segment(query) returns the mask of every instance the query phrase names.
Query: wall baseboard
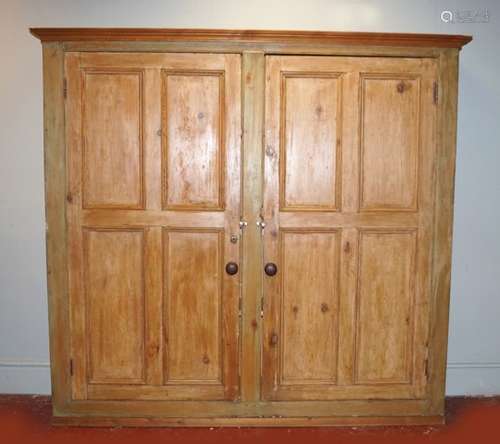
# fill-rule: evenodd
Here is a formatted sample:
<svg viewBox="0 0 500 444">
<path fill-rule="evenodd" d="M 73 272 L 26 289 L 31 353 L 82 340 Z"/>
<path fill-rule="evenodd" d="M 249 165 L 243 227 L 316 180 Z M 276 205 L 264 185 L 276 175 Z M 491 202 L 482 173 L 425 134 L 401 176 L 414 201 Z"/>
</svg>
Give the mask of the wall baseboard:
<svg viewBox="0 0 500 444">
<path fill-rule="evenodd" d="M 449 362 L 447 366 L 446 391 L 446 395 L 450 396 L 467 395 L 496 395 L 500 394 L 500 362 L 492 361 L 488 362 Z"/>
<path fill-rule="evenodd" d="M 500 362 L 449 362 L 447 366 L 447 369 L 452 369 L 473 368 L 500 368 Z"/>
<path fill-rule="evenodd" d="M 30 368 L 49 368 L 51 364 L 47 361 L 26 361 L 4 360 L 0 360 L 0 368 L 8 367 L 25 368 L 25 367 Z"/>
<path fill-rule="evenodd" d="M 50 373 L 50 366 L 49 362 L 43 361 L 15 360 L 0 359 L 0 393 L 15 394 L 50 394 L 51 390 Z"/>
<path fill-rule="evenodd" d="M 449 362 L 447 368 L 447 377 L 446 392 L 448 396 L 471 395 L 500 395 L 500 362 Z M 0 393 L 17 394 L 50 394 L 51 387 L 50 380 L 50 362 L 42 361 L 16 360 L 0 360 Z"/>
</svg>

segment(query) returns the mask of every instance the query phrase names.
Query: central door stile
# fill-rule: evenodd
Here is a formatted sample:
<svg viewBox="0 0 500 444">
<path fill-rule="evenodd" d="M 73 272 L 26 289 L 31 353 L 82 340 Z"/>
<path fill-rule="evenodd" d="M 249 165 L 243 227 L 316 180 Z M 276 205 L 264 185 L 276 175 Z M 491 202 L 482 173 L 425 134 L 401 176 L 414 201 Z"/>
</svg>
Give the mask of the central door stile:
<svg viewBox="0 0 500 444">
<path fill-rule="evenodd" d="M 263 52 L 243 52 L 242 61 L 242 99 L 243 121 L 242 146 L 243 154 L 242 219 L 248 224 L 242 232 L 242 306 L 241 329 L 242 333 L 241 344 L 241 368 L 240 372 L 241 382 L 241 400 L 247 402 L 260 400 L 261 368 L 261 319 L 260 315 L 262 292 L 262 240 L 261 231 L 257 225 L 262 207 L 263 157 L 264 94 L 265 76 L 265 58 Z"/>
</svg>

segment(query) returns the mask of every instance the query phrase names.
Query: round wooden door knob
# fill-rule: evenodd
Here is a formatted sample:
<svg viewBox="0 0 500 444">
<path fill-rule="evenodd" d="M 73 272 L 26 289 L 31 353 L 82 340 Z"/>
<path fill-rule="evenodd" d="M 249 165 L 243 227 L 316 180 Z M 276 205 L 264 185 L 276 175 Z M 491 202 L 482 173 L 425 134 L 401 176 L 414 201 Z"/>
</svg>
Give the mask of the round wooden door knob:
<svg viewBox="0 0 500 444">
<path fill-rule="evenodd" d="M 277 271 L 277 267 L 276 264 L 272 263 L 267 263 L 264 268 L 265 273 L 269 276 L 273 276 L 276 275 Z"/>
<path fill-rule="evenodd" d="M 238 273 L 238 265 L 234 262 L 231 262 L 227 263 L 225 268 L 228 275 L 234 275 Z"/>
</svg>

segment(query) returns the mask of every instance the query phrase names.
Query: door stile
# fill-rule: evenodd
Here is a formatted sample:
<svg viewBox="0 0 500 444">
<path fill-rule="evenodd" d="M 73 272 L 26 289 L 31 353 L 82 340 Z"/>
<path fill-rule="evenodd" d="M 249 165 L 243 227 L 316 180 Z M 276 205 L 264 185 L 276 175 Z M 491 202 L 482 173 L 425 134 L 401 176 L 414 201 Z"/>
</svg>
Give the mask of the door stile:
<svg viewBox="0 0 500 444">
<path fill-rule="evenodd" d="M 280 113 L 275 109 L 280 106 L 280 102 L 272 99 L 279 96 L 279 87 L 269 75 L 279 68 L 279 58 L 266 58 L 265 111 L 264 182 L 263 205 L 262 214 L 266 224 L 263 234 L 263 263 L 274 263 L 280 265 L 278 248 L 279 244 L 279 215 L 277 201 L 279 194 L 279 159 L 280 155 L 279 134 L 279 122 L 276 118 Z M 263 307 L 264 317 L 262 339 L 262 357 L 263 361 L 261 395 L 263 399 L 268 399 L 269 395 L 278 386 L 279 356 L 279 327 L 280 323 L 279 314 L 279 302 L 277 297 L 272 297 L 280 294 L 280 269 L 276 275 L 271 277 L 264 274 L 263 279 Z"/>
<path fill-rule="evenodd" d="M 241 81 L 241 56 L 229 54 L 224 56 L 225 62 L 225 84 L 224 99 L 227 112 L 226 145 L 226 171 L 225 176 L 226 201 L 224 231 L 223 248 L 224 263 L 222 269 L 228 262 L 237 262 L 241 267 L 241 250 L 238 244 L 231 241 L 232 236 L 238 236 L 241 210 Z M 241 288 L 241 273 L 232 276 L 222 270 L 223 275 L 222 324 L 222 339 L 225 343 L 222 347 L 224 397 L 228 400 L 236 400 L 240 393 L 239 368 L 239 356 L 238 351 L 240 330 L 238 310 Z"/>
<path fill-rule="evenodd" d="M 81 125 L 81 116 L 78 111 L 81 107 L 81 81 L 79 73 L 79 59 L 78 54 L 66 54 L 65 59 L 65 68 L 67 95 L 65 105 L 66 119 L 67 161 L 66 165 L 68 177 L 67 204 L 68 258 L 68 296 L 70 300 L 71 355 L 72 363 L 72 399 L 87 399 L 86 377 L 87 373 L 87 357 L 85 351 L 85 316 L 83 308 L 85 305 L 81 271 L 83 266 L 80 248 L 83 242 L 83 234 L 79 223 L 81 216 L 81 204 L 82 200 L 80 191 L 81 173 L 79 166 L 81 155 L 79 136 Z"/>
<path fill-rule="evenodd" d="M 356 304 L 354 296 L 356 292 L 358 257 L 358 230 L 354 227 L 342 227 L 341 232 L 340 262 L 339 327 L 338 332 L 339 336 L 337 378 L 337 385 L 342 386 L 348 386 L 353 384 L 354 378 L 354 346 L 355 342 L 354 325 L 354 319 Z M 341 184 L 342 194 L 341 213 L 346 214 L 356 214 L 359 207 L 359 170 L 357 166 L 359 161 L 359 134 L 358 127 L 359 105 L 359 74 L 356 70 L 342 73 L 342 82 L 341 133 L 337 138 L 337 143 L 341 143 Z"/>
<path fill-rule="evenodd" d="M 153 225 L 145 228 L 145 271 L 144 275 L 145 295 L 145 360 L 146 384 L 152 386 L 161 386 L 163 382 L 163 328 L 162 324 L 163 296 L 162 243 L 162 227 Z M 144 95 L 143 99 L 144 125 L 145 129 L 143 137 L 145 147 L 144 162 L 146 172 L 145 177 L 145 207 L 147 211 L 161 209 L 161 157 L 162 142 L 161 133 L 161 95 L 157 93 L 161 88 L 160 68 L 149 68 L 144 70 Z"/>
<path fill-rule="evenodd" d="M 242 171 L 243 175 L 242 198 L 242 227 L 240 235 L 241 241 L 242 272 L 241 279 L 241 342 L 240 361 L 241 401 L 257 401 L 260 397 L 261 369 L 261 343 L 262 321 L 261 317 L 262 281 L 262 234 L 256 223 L 260 220 L 262 202 L 263 156 L 264 98 L 265 58 L 263 52 L 244 52 L 242 58 L 242 99 L 243 121 L 242 145 L 243 159 Z"/>
</svg>

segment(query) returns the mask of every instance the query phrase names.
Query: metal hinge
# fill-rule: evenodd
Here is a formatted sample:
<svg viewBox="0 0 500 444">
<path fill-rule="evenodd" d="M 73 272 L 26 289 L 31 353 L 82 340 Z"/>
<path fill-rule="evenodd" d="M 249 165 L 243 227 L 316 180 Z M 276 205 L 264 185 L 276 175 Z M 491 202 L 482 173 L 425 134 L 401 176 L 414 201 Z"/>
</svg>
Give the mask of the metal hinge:
<svg viewBox="0 0 500 444">
<path fill-rule="evenodd" d="M 70 359 L 69 365 L 70 375 L 71 376 L 73 376 L 74 372 L 73 365 L 73 359 Z"/>
<path fill-rule="evenodd" d="M 67 81 L 65 77 L 63 80 L 63 96 L 65 100 L 67 97 Z"/>
<path fill-rule="evenodd" d="M 439 92 L 438 83 L 436 80 L 433 84 L 433 103 L 436 104 L 438 103 L 439 96 Z"/>
</svg>

